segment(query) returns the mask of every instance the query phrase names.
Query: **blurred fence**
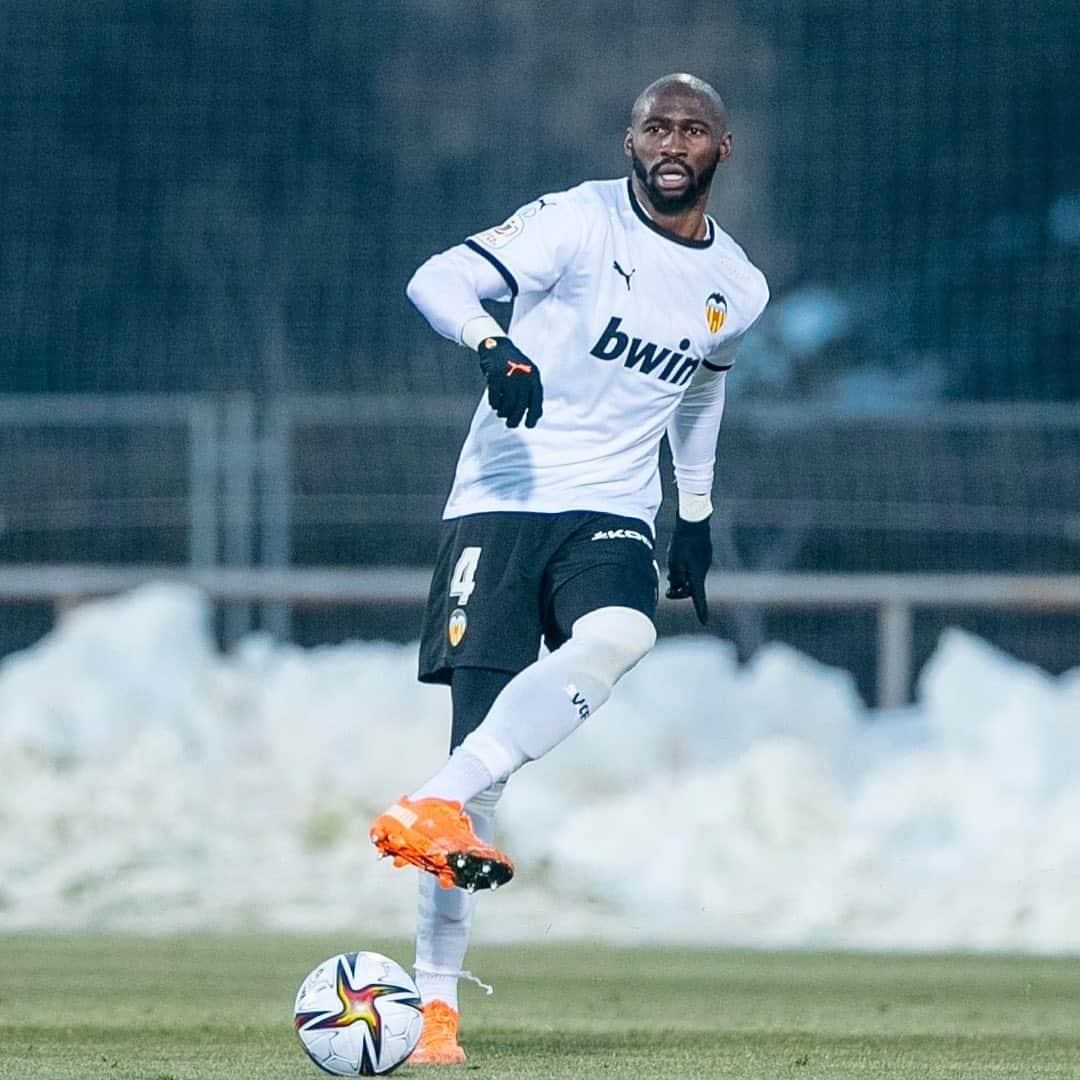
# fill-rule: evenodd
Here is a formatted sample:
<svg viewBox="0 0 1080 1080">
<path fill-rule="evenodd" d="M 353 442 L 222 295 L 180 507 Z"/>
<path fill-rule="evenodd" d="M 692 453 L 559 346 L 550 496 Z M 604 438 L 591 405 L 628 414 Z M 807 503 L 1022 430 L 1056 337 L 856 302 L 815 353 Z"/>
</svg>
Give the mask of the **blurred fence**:
<svg viewBox="0 0 1080 1080">
<path fill-rule="evenodd" d="M 438 521 L 475 398 L 323 395 L 283 396 L 262 403 L 247 397 L 62 397 L 22 395 L 0 399 L 0 561 L 131 562 L 204 565 L 428 565 L 434 556 Z M 930 571 L 1070 572 L 1080 567 L 1080 406 L 958 406 L 890 415 L 740 405 L 731 410 L 721 433 L 716 487 L 718 562 L 731 568 L 865 572 Z M 665 489 L 670 493 L 670 469 L 664 465 Z"/>
<path fill-rule="evenodd" d="M 0 563 L 224 567 L 428 567 L 434 559 L 440 511 L 474 402 L 473 398 L 323 395 L 281 396 L 261 403 L 247 397 L 79 397 L 19 396 L 0 399 Z M 889 416 L 742 406 L 732 410 L 721 434 L 714 536 L 719 570 L 760 572 L 1075 574 L 1080 570 L 1080 409 L 1064 405 L 960 406 Z M 868 687 L 881 665 L 873 616 L 800 612 L 734 598 L 715 622 L 748 655 L 770 636 L 785 639 L 824 659 L 858 671 Z M 235 600 L 224 608 L 222 632 L 228 641 L 256 625 L 310 644 L 350 636 L 413 637 L 418 627 L 417 597 L 403 607 L 399 597 L 342 598 L 342 604 L 291 611 L 279 596 L 258 607 Z M 931 647 L 942 618 L 953 617 L 1018 654 L 1059 670 L 1080 662 L 1080 620 L 1075 613 L 972 612 L 961 604 L 916 617 L 907 649 L 917 663 Z M 7 650 L 34 640 L 51 621 L 50 601 L 6 607 L 0 647 Z M 694 629 L 676 609 L 664 609 L 660 627 L 667 632 Z M 658 522 L 658 545 L 664 549 L 671 509 Z"/>
</svg>

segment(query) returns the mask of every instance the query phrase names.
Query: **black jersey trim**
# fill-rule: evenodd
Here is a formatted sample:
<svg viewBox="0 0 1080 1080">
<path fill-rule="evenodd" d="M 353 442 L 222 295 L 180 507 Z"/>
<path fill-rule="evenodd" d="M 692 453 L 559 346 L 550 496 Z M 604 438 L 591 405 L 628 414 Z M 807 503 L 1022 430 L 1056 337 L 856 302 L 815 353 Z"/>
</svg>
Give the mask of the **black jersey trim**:
<svg viewBox="0 0 1080 1080">
<path fill-rule="evenodd" d="M 703 360 L 703 366 L 709 370 L 715 372 L 724 372 L 730 370 L 733 366 L 733 364 L 719 365 L 714 364 L 707 360 Z"/>
<path fill-rule="evenodd" d="M 640 221 L 650 229 L 669 241 L 684 246 L 697 249 L 704 249 L 711 246 L 715 237 L 715 228 L 712 220 L 707 214 L 705 217 L 707 229 L 707 236 L 700 240 L 689 239 L 678 236 L 663 228 L 650 218 L 641 206 L 633 190 L 632 181 L 628 176 L 627 183 L 627 188 L 630 204 Z"/>
<path fill-rule="evenodd" d="M 512 298 L 516 298 L 519 292 L 518 285 L 512 273 L 497 257 L 488 251 L 475 241 L 470 238 L 465 240 L 465 245 L 483 257 L 494 266 L 502 276 L 510 290 Z"/>
</svg>

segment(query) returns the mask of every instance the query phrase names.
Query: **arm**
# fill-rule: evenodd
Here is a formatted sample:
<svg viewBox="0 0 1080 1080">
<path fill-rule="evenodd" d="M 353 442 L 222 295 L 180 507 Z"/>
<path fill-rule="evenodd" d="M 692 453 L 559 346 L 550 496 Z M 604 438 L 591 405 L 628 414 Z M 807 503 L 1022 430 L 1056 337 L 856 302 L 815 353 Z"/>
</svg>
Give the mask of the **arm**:
<svg viewBox="0 0 1080 1080">
<path fill-rule="evenodd" d="M 726 371 L 712 372 L 705 369 L 706 378 L 695 379 L 685 393 L 668 425 L 667 433 L 672 455 L 679 498 L 679 516 L 688 521 L 703 521 L 712 511 L 711 497 L 717 441 L 724 408 Z"/>
<path fill-rule="evenodd" d="M 511 429 L 524 421 L 527 428 L 535 426 L 542 413 L 542 387 L 538 366 L 521 352 L 483 308 L 482 299 L 511 300 L 520 292 L 542 292 L 553 286 L 582 244 L 583 224 L 579 212 L 560 198 L 547 196 L 522 208 L 502 225 L 471 236 L 466 242 L 430 258 L 414 274 L 407 287 L 407 295 L 437 333 L 476 352 L 487 383 L 489 404 Z"/>
<path fill-rule="evenodd" d="M 585 217 L 570 197 L 547 195 L 517 211 L 502 225 L 474 234 L 463 243 L 430 258 L 415 272 L 407 287 L 407 295 L 439 334 L 475 350 L 484 338 L 505 336 L 495 321 L 483 310 L 480 300 L 512 300 L 520 293 L 544 292 L 553 287 L 581 248 L 586 228 Z"/>
<path fill-rule="evenodd" d="M 524 419 L 526 428 L 534 428 L 542 414 L 543 389 L 537 366 L 520 352 L 498 324 L 481 306 L 481 299 L 508 299 L 510 290 L 503 276 L 493 263 L 466 245 L 460 245 L 430 258 L 415 272 L 406 289 L 409 298 L 437 332 L 477 353 L 487 386 L 489 405 L 509 428 L 516 428 Z"/>
<path fill-rule="evenodd" d="M 414 273 L 406 288 L 406 295 L 437 333 L 475 352 L 483 338 L 506 336 L 498 323 L 482 308 L 481 299 L 508 300 L 511 292 L 504 279 L 494 265 L 462 243 L 428 259 Z"/>
<path fill-rule="evenodd" d="M 704 624 L 709 620 L 704 580 L 713 559 L 709 521 L 713 509 L 711 499 L 717 440 L 724 407 L 726 373 L 732 363 L 735 347 L 733 342 L 718 353 L 710 357 L 685 393 L 668 425 L 667 433 L 674 464 L 679 503 L 674 530 L 668 552 L 668 598 L 691 598 L 699 621 Z"/>
</svg>

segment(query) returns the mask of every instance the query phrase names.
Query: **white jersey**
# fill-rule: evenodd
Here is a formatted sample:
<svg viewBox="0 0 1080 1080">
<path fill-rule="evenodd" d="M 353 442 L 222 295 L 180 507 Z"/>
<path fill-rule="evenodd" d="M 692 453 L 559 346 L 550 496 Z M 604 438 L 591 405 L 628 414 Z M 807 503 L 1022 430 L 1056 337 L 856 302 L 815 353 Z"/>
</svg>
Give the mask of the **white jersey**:
<svg viewBox="0 0 1080 1080">
<path fill-rule="evenodd" d="M 599 511 L 639 518 L 651 525 L 660 504 L 659 444 L 687 389 L 719 379 L 730 365 L 734 344 L 759 316 L 769 299 L 765 277 L 711 218 L 706 218 L 707 235 L 700 241 L 682 240 L 659 228 L 639 205 L 628 179 L 588 182 L 565 192 L 546 195 L 522 208 L 504 224 L 469 237 L 466 247 L 498 269 L 506 286 L 501 298 L 515 300 L 509 335 L 517 347 L 538 366 L 543 386 L 543 415 L 536 428 L 508 428 L 483 399 L 475 413 L 459 459 L 444 518 L 493 511 Z M 708 450 L 706 493 L 711 487 L 715 429 Z"/>
</svg>

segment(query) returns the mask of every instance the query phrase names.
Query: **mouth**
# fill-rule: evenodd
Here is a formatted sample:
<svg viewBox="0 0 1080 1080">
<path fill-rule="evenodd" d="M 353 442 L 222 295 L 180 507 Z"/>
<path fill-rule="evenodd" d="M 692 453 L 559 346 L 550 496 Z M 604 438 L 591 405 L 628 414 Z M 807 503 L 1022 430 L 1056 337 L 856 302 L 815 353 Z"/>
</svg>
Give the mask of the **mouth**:
<svg viewBox="0 0 1080 1080">
<path fill-rule="evenodd" d="M 653 172 L 653 181 L 658 188 L 665 191 L 675 191 L 686 187 L 691 181 L 691 173 L 686 166 L 676 163 L 667 162 L 654 167 Z"/>
</svg>

